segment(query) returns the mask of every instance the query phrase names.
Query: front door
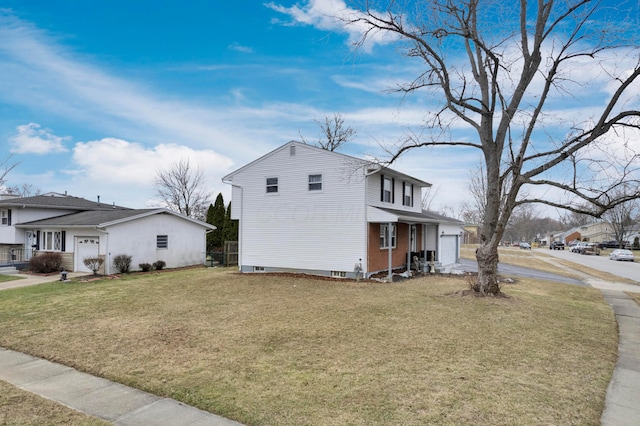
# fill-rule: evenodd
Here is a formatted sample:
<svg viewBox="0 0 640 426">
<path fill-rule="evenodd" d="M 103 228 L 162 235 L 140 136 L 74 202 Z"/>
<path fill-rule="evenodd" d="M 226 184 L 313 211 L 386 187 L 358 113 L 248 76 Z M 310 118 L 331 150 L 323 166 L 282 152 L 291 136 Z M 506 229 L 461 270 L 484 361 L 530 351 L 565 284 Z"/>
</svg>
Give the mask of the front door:
<svg viewBox="0 0 640 426">
<path fill-rule="evenodd" d="M 25 260 L 27 261 L 31 259 L 32 255 L 36 242 L 36 237 L 32 231 L 26 231 L 25 234 L 24 261 Z"/>
<path fill-rule="evenodd" d="M 81 272 L 92 272 L 86 265 L 85 267 L 83 260 L 89 257 L 97 257 L 99 254 L 99 237 L 76 237 L 75 250 L 75 265 L 74 270 Z"/>
</svg>

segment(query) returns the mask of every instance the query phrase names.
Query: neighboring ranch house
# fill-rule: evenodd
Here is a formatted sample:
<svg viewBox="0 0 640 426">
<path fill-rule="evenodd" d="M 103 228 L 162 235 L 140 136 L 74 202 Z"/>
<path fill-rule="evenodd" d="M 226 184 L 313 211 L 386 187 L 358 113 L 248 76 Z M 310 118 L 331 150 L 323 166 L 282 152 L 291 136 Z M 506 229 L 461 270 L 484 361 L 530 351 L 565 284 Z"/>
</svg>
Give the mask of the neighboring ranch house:
<svg viewBox="0 0 640 426">
<path fill-rule="evenodd" d="M 462 222 L 421 209 L 422 189 L 429 187 L 429 183 L 368 161 L 292 141 L 224 177 L 222 181 L 232 185 L 232 219 L 239 219 L 239 269 L 243 272 L 291 271 L 338 277 L 355 277 L 355 266 L 361 264 L 362 273 L 366 276 L 411 266 L 413 257 L 417 256 L 424 262 L 433 260 L 439 270 L 450 267 L 459 261 Z"/>
<path fill-rule="evenodd" d="M 65 269 L 69 271 L 90 272 L 83 262 L 86 257 L 100 257 L 104 259 L 103 273 L 108 274 L 114 273 L 113 258 L 121 254 L 132 256 L 131 270 L 137 269 L 140 263 L 153 263 L 159 260 L 166 262 L 166 267 L 170 268 L 205 264 L 206 231 L 216 229 L 212 225 L 163 209 L 130 209 L 113 205 L 92 202 L 81 198 L 61 194 L 51 193 L 38 196 L 20 198 L 12 197 L 0 200 L 0 250 L 5 256 L 8 252 L 12 260 L 29 260 L 32 256 L 47 252 L 61 252 Z"/>
</svg>

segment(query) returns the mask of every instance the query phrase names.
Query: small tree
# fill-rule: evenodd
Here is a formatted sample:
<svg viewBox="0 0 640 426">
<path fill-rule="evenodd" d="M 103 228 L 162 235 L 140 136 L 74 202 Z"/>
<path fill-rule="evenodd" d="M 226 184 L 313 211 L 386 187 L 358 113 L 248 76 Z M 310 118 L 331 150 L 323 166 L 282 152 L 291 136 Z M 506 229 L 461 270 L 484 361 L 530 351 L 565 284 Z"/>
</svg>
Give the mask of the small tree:
<svg viewBox="0 0 640 426">
<path fill-rule="evenodd" d="M 100 269 L 104 262 L 104 259 L 97 257 L 89 257 L 83 259 L 83 264 L 93 272 L 93 275 L 97 275 Z"/>
<path fill-rule="evenodd" d="M 238 241 L 238 220 L 231 219 L 231 203 L 227 206 L 225 217 L 223 229 L 223 241 Z"/>
<path fill-rule="evenodd" d="M 210 251 L 216 248 L 222 247 L 224 242 L 224 236 L 223 232 L 225 221 L 226 211 L 222 194 L 219 193 L 214 204 L 209 207 L 207 214 L 207 223 L 208 223 L 217 227 L 207 234 L 207 250 Z"/>
</svg>

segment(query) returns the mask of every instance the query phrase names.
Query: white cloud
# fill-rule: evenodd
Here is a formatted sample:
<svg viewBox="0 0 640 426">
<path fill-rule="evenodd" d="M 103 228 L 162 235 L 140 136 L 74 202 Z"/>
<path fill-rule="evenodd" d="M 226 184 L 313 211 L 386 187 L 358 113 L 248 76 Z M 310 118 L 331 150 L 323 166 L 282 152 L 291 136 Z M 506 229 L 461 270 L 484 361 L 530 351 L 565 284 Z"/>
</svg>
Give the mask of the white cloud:
<svg viewBox="0 0 640 426">
<path fill-rule="evenodd" d="M 24 125 L 17 126 L 17 134 L 9 139 L 12 147 L 10 152 L 20 154 L 33 154 L 42 155 L 69 151 L 62 143 L 70 138 L 56 136 L 47 129 L 42 129 L 40 125 L 35 123 L 31 123 Z"/>
<path fill-rule="evenodd" d="M 73 161 L 79 167 L 73 173 L 95 182 L 140 186 L 151 186 L 157 171 L 170 168 L 174 163 L 183 159 L 188 159 L 192 166 L 200 168 L 211 182 L 217 184 L 222 176 L 230 170 L 232 163 L 230 159 L 220 155 L 211 150 L 197 150 L 183 145 L 171 144 L 162 144 L 149 148 L 140 144 L 114 138 L 106 138 L 100 140 L 76 143 L 73 154 Z"/>
<path fill-rule="evenodd" d="M 373 31 L 365 24 L 356 20 L 364 16 L 361 11 L 349 8 L 343 0 L 309 0 L 304 4 L 287 7 L 271 2 L 264 5 L 268 8 L 288 16 L 292 21 L 286 22 L 277 22 L 286 25 L 309 25 L 321 30 L 334 32 L 347 33 L 349 45 L 355 45 L 361 42 L 363 35 L 367 33 L 366 40 L 362 47 L 367 53 L 375 44 L 387 44 L 398 39 L 397 35 L 387 32 Z M 376 10 L 371 10 L 372 14 L 377 14 Z"/>
<path fill-rule="evenodd" d="M 228 46 L 228 49 L 236 51 L 243 53 L 247 53 L 249 54 L 254 53 L 254 49 L 250 47 L 241 45 L 237 43 L 232 43 L 232 44 Z"/>
</svg>

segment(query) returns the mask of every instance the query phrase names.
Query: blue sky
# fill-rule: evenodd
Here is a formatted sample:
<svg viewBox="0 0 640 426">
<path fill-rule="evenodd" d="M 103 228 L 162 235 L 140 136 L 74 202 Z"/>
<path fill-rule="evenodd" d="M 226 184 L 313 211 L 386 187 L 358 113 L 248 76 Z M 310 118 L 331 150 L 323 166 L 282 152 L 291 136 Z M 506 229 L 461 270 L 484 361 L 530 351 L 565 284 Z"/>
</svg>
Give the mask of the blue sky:
<svg viewBox="0 0 640 426">
<path fill-rule="evenodd" d="M 326 16 L 346 6 L 339 0 L 253 2 L 249 1 L 162 1 L 0 0 L 0 160 L 10 155 L 19 164 L 8 176 L 8 186 L 28 183 L 44 192 L 55 191 L 127 206 L 142 208 L 156 203 L 152 181 L 156 172 L 185 157 L 204 171 L 209 190 L 230 200 L 230 188 L 221 182 L 221 177 L 292 139 L 316 140 L 320 135 L 315 121 L 338 112 L 359 134 L 342 152 L 355 156 L 382 155 L 379 144 L 394 143 L 403 133 L 419 127 L 428 111 L 438 105 L 426 95 L 404 98 L 386 91 L 396 83 L 416 76 L 416 68 L 383 40 L 354 52 L 349 44 L 357 35 L 357 28 L 344 29 Z M 469 151 L 425 150 L 402 159 L 392 167 L 435 184 L 434 208 L 458 207 L 471 170 L 478 164 L 477 154 Z"/>
</svg>

